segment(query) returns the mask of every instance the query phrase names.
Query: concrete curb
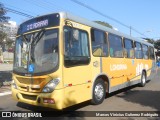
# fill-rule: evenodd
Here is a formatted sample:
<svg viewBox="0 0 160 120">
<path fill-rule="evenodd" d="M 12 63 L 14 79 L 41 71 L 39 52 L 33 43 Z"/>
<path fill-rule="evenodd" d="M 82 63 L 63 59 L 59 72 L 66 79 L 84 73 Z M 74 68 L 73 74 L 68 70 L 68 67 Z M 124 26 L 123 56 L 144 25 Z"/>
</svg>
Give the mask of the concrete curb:
<svg viewBox="0 0 160 120">
<path fill-rule="evenodd" d="M 0 93 L 0 96 L 10 95 L 12 92 L 11 91 L 7 91 L 7 92 Z"/>
<path fill-rule="evenodd" d="M 12 93 L 11 88 L 11 86 L 9 85 L 2 85 L 4 86 L 0 87 L 0 96 L 10 95 Z"/>
</svg>

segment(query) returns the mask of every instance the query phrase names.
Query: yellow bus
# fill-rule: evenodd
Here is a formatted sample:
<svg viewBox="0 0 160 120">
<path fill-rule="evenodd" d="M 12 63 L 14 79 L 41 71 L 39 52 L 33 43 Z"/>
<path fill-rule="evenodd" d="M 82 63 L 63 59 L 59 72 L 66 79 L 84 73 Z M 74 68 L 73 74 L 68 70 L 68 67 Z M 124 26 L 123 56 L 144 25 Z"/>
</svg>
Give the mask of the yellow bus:
<svg viewBox="0 0 160 120">
<path fill-rule="evenodd" d="M 110 93 L 135 84 L 140 84 L 141 86 L 145 86 L 147 80 L 154 76 L 156 66 L 154 49 L 153 45 L 133 37 L 126 35 L 114 30 L 74 15 L 64 12 L 60 12 L 36 17 L 26 21 L 20 25 L 17 34 L 15 48 L 12 87 L 12 97 L 18 101 L 37 106 L 48 107 L 61 110 L 62 109 L 89 100 L 94 104 L 99 104 L 103 102 L 107 93 Z"/>
</svg>

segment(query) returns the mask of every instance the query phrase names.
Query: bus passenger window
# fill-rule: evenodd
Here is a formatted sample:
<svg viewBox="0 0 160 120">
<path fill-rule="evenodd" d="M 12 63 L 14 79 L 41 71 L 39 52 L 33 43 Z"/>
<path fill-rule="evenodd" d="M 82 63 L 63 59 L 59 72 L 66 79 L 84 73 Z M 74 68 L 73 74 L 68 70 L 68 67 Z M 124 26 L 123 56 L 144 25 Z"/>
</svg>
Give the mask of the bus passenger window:
<svg viewBox="0 0 160 120">
<path fill-rule="evenodd" d="M 128 39 L 124 38 L 124 56 L 127 58 L 134 58 L 134 50 L 133 41 Z"/>
<path fill-rule="evenodd" d="M 113 57 L 114 55 L 113 48 L 110 48 L 110 56 Z"/>
<path fill-rule="evenodd" d="M 143 55 L 144 59 L 149 59 L 149 57 L 148 46 L 143 44 L 142 45 L 143 51 Z"/>
<path fill-rule="evenodd" d="M 113 57 L 122 58 L 123 56 L 123 51 L 122 42 L 122 38 L 119 36 L 113 34 L 109 34 L 108 37 L 110 49 L 110 56 Z"/>
<path fill-rule="evenodd" d="M 106 33 L 102 31 L 93 29 L 91 30 L 92 44 L 92 51 L 93 55 L 97 57 L 102 56 L 103 57 L 104 56 L 108 56 L 108 45 L 106 39 Z"/>
<path fill-rule="evenodd" d="M 131 49 L 130 50 L 130 58 L 134 58 L 135 56 L 135 55 L 134 51 L 135 53 L 134 49 L 135 48 Z"/>
<path fill-rule="evenodd" d="M 142 47 L 140 43 L 139 42 L 135 42 L 135 55 L 137 59 L 142 59 L 143 57 L 142 51 Z"/>
</svg>

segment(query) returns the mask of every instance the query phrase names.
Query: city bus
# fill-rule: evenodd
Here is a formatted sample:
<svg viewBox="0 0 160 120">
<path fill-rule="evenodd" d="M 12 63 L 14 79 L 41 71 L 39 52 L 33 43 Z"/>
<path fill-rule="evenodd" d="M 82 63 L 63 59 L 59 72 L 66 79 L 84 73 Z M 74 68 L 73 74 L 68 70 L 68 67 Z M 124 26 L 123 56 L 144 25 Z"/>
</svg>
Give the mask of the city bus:
<svg viewBox="0 0 160 120">
<path fill-rule="evenodd" d="M 13 71 L 13 79 L 11 87 L 13 98 L 19 102 L 21 102 L 37 106 L 53 108 L 59 110 L 87 101 L 91 101 L 91 103 L 96 105 L 102 103 L 106 96 L 110 93 L 126 87 L 138 84 L 145 87 L 146 82 L 152 78 L 155 74 L 156 69 L 155 54 L 153 45 L 141 40 L 119 32 L 91 21 L 85 19 L 66 12 L 60 12 L 39 16 L 31 19 L 24 22 L 19 26 L 16 38 Z"/>
</svg>

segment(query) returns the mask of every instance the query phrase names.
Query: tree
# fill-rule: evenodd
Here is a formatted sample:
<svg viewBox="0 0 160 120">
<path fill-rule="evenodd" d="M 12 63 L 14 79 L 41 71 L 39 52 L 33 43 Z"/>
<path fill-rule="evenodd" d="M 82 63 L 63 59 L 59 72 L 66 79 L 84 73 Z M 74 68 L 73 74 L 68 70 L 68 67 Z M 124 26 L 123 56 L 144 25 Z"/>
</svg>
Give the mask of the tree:
<svg viewBox="0 0 160 120">
<path fill-rule="evenodd" d="M 106 27 L 108 27 L 112 29 L 114 28 L 109 24 L 110 23 L 99 21 L 93 21 L 95 22 Z"/>
<path fill-rule="evenodd" d="M 156 40 L 158 41 L 155 41 L 154 46 L 156 49 L 160 50 L 160 40 Z"/>
<path fill-rule="evenodd" d="M 156 42 L 154 39 L 146 38 L 142 38 L 144 39 L 149 43 L 153 44 L 156 49 L 160 50 L 160 40 L 156 40 Z"/>
<path fill-rule="evenodd" d="M 0 47 L 3 47 L 5 44 L 7 40 L 8 42 L 8 39 L 7 34 L 3 31 L 4 23 L 7 23 L 9 19 L 10 18 L 4 15 L 6 15 L 6 11 L 3 4 L 1 2 L 0 4 Z"/>
<path fill-rule="evenodd" d="M 6 11 L 3 4 L 1 2 L 0 4 L 0 23 L 8 22 L 9 18 L 10 17 L 4 16 L 6 15 Z"/>
<path fill-rule="evenodd" d="M 149 43 L 154 44 L 155 40 L 154 39 L 146 38 L 142 38 L 144 39 Z"/>
<path fill-rule="evenodd" d="M 8 40 L 7 34 L 5 32 L 1 31 L 0 32 L 0 47 L 4 52 L 4 49 L 5 45 Z"/>
</svg>

